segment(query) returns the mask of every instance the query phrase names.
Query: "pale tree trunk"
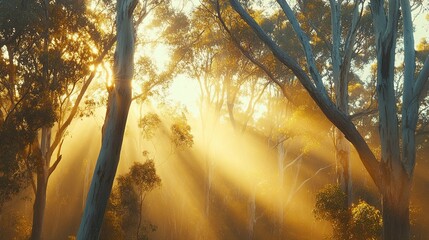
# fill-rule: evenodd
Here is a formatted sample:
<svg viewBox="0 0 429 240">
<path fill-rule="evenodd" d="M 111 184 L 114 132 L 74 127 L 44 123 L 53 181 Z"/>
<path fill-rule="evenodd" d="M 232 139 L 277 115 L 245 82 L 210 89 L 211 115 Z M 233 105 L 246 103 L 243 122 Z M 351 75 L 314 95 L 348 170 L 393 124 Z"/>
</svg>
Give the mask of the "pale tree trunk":
<svg viewBox="0 0 429 240">
<path fill-rule="evenodd" d="M 204 175 L 205 209 L 205 215 L 207 219 L 210 215 L 210 208 L 212 195 L 213 179 L 216 163 L 213 156 L 213 148 L 212 144 L 220 117 L 220 110 L 223 104 L 226 89 L 218 86 L 213 90 L 210 90 L 210 87 L 208 83 L 210 80 L 207 74 L 210 69 L 206 69 L 203 77 L 197 77 L 201 92 L 200 101 L 201 99 L 200 108 L 200 114 L 202 126 L 202 135 L 205 152 L 204 157 L 205 171 Z"/>
<path fill-rule="evenodd" d="M 262 181 L 258 181 L 253 185 L 251 190 L 248 196 L 247 209 L 247 239 L 250 240 L 254 239 L 254 232 L 255 224 L 257 223 L 258 219 L 262 217 L 263 215 L 264 214 L 260 214 L 258 217 L 256 214 L 256 206 L 257 208 L 256 201 L 256 195 L 259 187 L 267 181 L 263 180 Z"/>
<path fill-rule="evenodd" d="M 114 87 L 109 93 L 108 103 L 105 121 L 103 128 L 102 144 L 88 195 L 84 212 L 82 218 L 77 237 L 80 240 L 87 240 L 98 239 L 106 207 L 113 183 L 119 161 L 121 148 L 129 109 L 131 102 L 131 82 L 133 74 L 134 42 L 134 31 L 132 15 L 137 3 L 137 0 L 118 0 L 117 5 L 117 15 L 116 19 L 117 33 L 117 43 L 114 61 Z"/>
<path fill-rule="evenodd" d="M 381 170 L 383 175 L 382 184 L 382 193 L 383 231 L 383 239 L 409 239 L 409 197 L 411 184 L 409 182 L 401 162 L 397 112 L 394 84 L 394 76 L 395 54 L 397 34 L 397 28 L 399 16 L 399 1 L 390 1 L 388 12 L 389 20 L 385 18 L 386 15 L 383 3 L 371 1 L 372 13 L 375 24 L 374 28 L 376 37 L 377 49 L 377 87 L 379 118 L 379 127 L 381 146 Z"/>
<path fill-rule="evenodd" d="M 48 127 L 43 127 L 41 133 L 41 142 L 40 146 L 41 154 L 37 168 L 37 176 L 36 180 L 37 182 L 35 195 L 35 199 L 33 207 L 33 217 L 32 230 L 31 234 L 30 239 L 34 240 L 38 240 L 42 238 L 42 231 L 44 219 L 44 213 L 46 205 L 46 195 L 48 179 L 49 175 L 50 155 L 50 151 L 51 129 Z"/>
<path fill-rule="evenodd" d="M 206 160 L 206 166 L 205 193 L 205 213 L 206 217 L 209 217 L 210 213 L 211 196 L 212 186 L 213 173 L 214 169 L 213 168 L 214 164 L 208 155 L 207 153 Z"/>
<path fill-rule="evenodd" d="M 42 239 L 43 226 L 44 220 L 44 214 L 46 206 L 46 198 L 48 181 L 50 176 L 56 168 L 62 158 L 60 154 L 61 150 L 62 142 L 60 144 L 58 149 L 57 158 L 53 164 L 51 165 L 52 154 L 53 150 L 51 143 L 51 133 L 52 129 L 49 127 L 43 127 L 41 131 L 41 137 L 40 146 L 37 139 L 35 140 L 34 144 L 35 151 L 40 151 L 40 155 L 37 163 L 36 178 L 36 183 L 33 182 L 33 188 L 35 195 L 35 200 L 33 206 L 33 215 L 32 230 L 31 234 L 30 239 L 34 240 L 37 239 Z"/>
<path fill-rule="evenodd" d="M 247 238 L 248 240 L 252 240 L 254 236 L 254 226 L 256 222 L 256 196 L 257 186 L 254 186 L 249 196 L 248 201 L 247 208 L 248 212 L 247 227 L 248 232 L 247 233 Z"/>
<path fill-rule="evenodd" d="M 331 10 L 332 43 L 332 51 L 331 56 L 333 68 L 333 74 L 336 104 L 341 111 L 348 115 L 348 80 L 341 77 L 341 58 L 340 53 L 341 31 L 341 1 L 339 2 L 335 0 L 330 0 Z M 351 185 L 350 170 L 349 157 L 350 153 L 349 144 L 341 131 L 335 129 L 335 154 L 337 177 L 337 182 L 341 187 L 342 191 L 346 194 L 347 201 L 344 203 L 347 207 L 351 202 Z"/>
<path fill-rule="evenodd" d="M 402 102 L 402 153 L 396 147 L 400 146 L 397 118 L 392 113 L 396 108 L 396 101 L 394 101 L 393 76 L 394 72 L 395 49 L 397 26 L 399 18 L 399 1 L 390 1 L 389 10 L 389 18 L 393 20 L 389 22 L 381 22 L 375 26 L 377 40 L 377 59 L 378 63 L 377 80 L 377 88 L 379 96 L 379 100 L 380 122 L 380 135 L 382 146 L 382 154 L 381 169 L 384 175 L 382 192 L 383 198 L 383 239 L 410 239 L 409 203 L 416 157 L 415 132 L 418 116 L 419 103 L 423 93 L 424 85 L 427 84 L 429 73 L 429 55 L 419 75 L 415 79 L 415 53 L 411 10 L 409 0 L 400 0 L 404 32 L 404 78 Z M 370 2 L 374 7 L 373 16 L 375 22 L 384 15 L 382 6 L 375 2 Z M 390 138 L 397 136 L 394 140 Z"/>
<path fill-rule="evenodd" d="M 278 175 L 279 191 L 277 217 L 278 215 L 278 235 L 279 239 L 282 239 L 283 235 L 284 215 L 284 200 L 283 196 L 284 188 L 284 163 L 287 153 L 287 152 L 284 145 L 284 141 L 283 137 L 281 137 L 276 141 L 278 141 L 277 150 Z"/>
<path fill-rule="evenodd" d="M 344 41 L 344 51 L 342 56 L 340 52 L 341 46 L 341 33 L 342 29 L 341 20 L 341 8 L 342 0 L 330 0 L 331 16 L 332 42 L 331 58 L 333 67 L 333 75 L 335 94 L 335 101 L 337 106 L 344 114 L 349 115 L 348 102 L 349 98 L 348 93 L 348 87 L 349 79 L 348 74 L 350 70 L 351 62 L 351 58 L 353 51 L 353 46 L 355 41 L 357 24 L 360 16 L 359 7 L 361 3 L 355 2 L 355 5 L 352 17 L 352 23 L 345 40 Z M 350 144 L 341 131 L 335 128 L 335 153 L 337 176 L 337 182 L 340 186 L 342 190 L 347 196 L 346 206 L 351 206 L 352 200 L 352 184 L 350 160 Z"/>
</svg>

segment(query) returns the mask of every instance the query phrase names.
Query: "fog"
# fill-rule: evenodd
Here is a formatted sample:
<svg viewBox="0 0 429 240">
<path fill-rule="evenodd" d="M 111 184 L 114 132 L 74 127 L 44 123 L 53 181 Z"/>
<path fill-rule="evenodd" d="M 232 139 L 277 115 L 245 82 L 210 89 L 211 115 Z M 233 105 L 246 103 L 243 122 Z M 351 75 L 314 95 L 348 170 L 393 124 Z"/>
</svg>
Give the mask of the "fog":
<svg viewBox="0 0 429 240">
<path fill-rule="evenodd" d="M 144 151 L 148 152 L 150 158 L 154 160 L 157 172 L 162 182 L 161 187 L 148 193 L 144 201 L 142 214 L 143 220 L 156 226 L 156 230 L 147 232 L 150 239 L 322 239 L 330 235 L 332 230 L 328 222 L 314 219 L 315 195 L 327 184 L 336 183 L 334 148 L 328 122 L 319 116 L 307 116 L 298 121 L 291 121 L 289 128 L 291 137 L 280 143 L 284 146 L 284 165 L 283 180 L 279 176 L 279 142 L 275 143 L 255 127 L 250 126 L 245 132 L 235 131 L 227 118 L 219 118 L 218 123 L 210 126 L 204 126 L 198 116 L 184 112 L 169 112 L 149 105 L 139 106 L 133 102 L 128 120 L 117 175 L 126 174 L 133 162 L 145 162 Z M 49 180 L 48 195 L 43 232 L 44 239 L 70 239 L 76 234 L 84 207 L 86 196 L 101 143 L 101 131 L 105 108 L 98 108 L 94 115 L 76 120 L 70 127 L 62 148 L 63 159 Z M 429 233 L 424 227 L 429 223 L 424 214 L 428 209 L 425 205 L 428 199 L 427 190 L 429 178 L 425 173 L 428 165 L 427 159 L 419 159 L 412 202 L 413 209 L 412 218 L 417 220 L 412 227 L 418 240 Z M 379 196 L 372 181 L 364 169 L 356 153 L 352 150 L 353 203 L 361 199 L 380 209 Z M 170 127 L 174 120 L 171 114 L 184 117 L 191 128 L 193 139 L 193 147 L 177 148 L 172 142 Z M 11 211 L 18 208 L 23 213 L 27 226 L 31 220 L 33 192 L 29 188 L 3 207 Z M 139 118 L 150 112 L 155 112 L 160 116 L 162 124 L 154 132 L 154 136 L 146 140 L 138 126 Z M 280 228 L 280 217 L 283 223 Z"/>
</svg>

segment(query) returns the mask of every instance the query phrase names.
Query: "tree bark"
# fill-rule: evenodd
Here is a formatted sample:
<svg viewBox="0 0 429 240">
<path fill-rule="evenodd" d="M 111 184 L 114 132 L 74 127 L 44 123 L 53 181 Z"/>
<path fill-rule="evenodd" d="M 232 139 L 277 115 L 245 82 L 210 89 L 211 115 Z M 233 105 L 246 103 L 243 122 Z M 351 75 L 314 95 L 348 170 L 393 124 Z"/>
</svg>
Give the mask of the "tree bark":
<svg viewBox="0 0 429 240">
<path fill-rule="evenodd" d="M 205 216 L 208 218 L 210 215 L 211 193 L 213 173 L 213 165 L 212 161 L 208 155 L 207 153 L 206 160 L 206 167 L 205 186 Z"/>
<path fill-rule="evenodd" d="M 118 0 L 117 5 L 117 43 L 114 61 L 114 87 L 109 93 L 108 103 L 105 121 L 103 127 L 102 144 L 95 168 L 94 173 L 77 237 L 77 239 L 84 240 L 98 239 L 106 207 L 113 183 L 119 161 L 121 148 L 129 109 L 131 102 L 131 80 L 133 75 L 134 41 L 134 31 L 132 15 L 137 3 L 137 0 Z"/>
<path fill-rule="evenodd" d="M 341 7 L 342 1 L 330 0 L 331 12 L 332 41 L 333 45 L 331 55 L 333 67 L 333 74 L 335 93 L 335 100 L 338 107 L 344 114 L 349 115 L 349 109 L 348 105 L 349 97 L 348 93 L 349 75 L 351 64 L 351 59 L 353 51 L 353 47 L 355 42 L 358 23 L 362 9 L 359 12 L 359 7 L 362 3 L 355 2 L 353 13 L 351 17 L 352 23 L 343 44 L 344 53 L 340 54 L 342 25 L 341 20 Z M 335 144 L 336 152 L 335 156 L 337 165 L 337 182 L 341 187 L 342 191 L 347 194 L 347 207 L 351 206 L 352 200 L 352 184 L 350 160 L 350 144 L 340 130 L 336 128 L 335 133 Z"/>
<path fill-rule="evenodd" d="M 277 215 L 278 219 L 278 239 L 283 239 L 284 214 L 284 200 L 283 196 L 284 188 L 284 175 L 285 167 L 284 165 L 287 152 L 284 145 L 284 137 L 279 137 L 277 141 L 277 159 L 278 175 L 279 191 Z"/>
<path fill-rule="evenodd" d="M 371 1 L 373 19 L 376 23 L 374 29 L 376 38 L 377 56 L 377 87 L 379 118 L 379 129 L 381 145 L 381 160 L 380 164 L 383 177 L 381 190 L 382 196 L 383 228 L 383 239 L 410 239 L 409 224 L 409 205 L 412 175 L 408 175 L 401 159 L 398 122 L 396 102 L 394 86 L 395 54 L 397 34 L 397 29 L 399 17 L 399 2 L 395 0 L 389 2 L 388 12 L 386 13 L 383 5 L 379 2 Z M 404 79 L 404 93 L 403 97 L 405 101 L 403 112 L 407 113 L 407 100 L 409 96 L 407 90 L 408 81 L 412 81 L 414 77 L 412 75 L 412 79 Z M 415 153 L 415 144 L 409 149 L 410 139 L 404 138 L 402 145 L 408 151 Z M 402 116 L 404 122 L 408 116 L 407 114 Z M 402 132 L 409 131 L 409 129 L 403 127 Z M 414 112 L 416 119 L 417 117 L 417 111 Z M 389 18 L 385 18 L 388 13 Z M 383 19 L 388 19 L 388 21 L 382 20 Z"/>
<path fill-rule="evenodd" d="M 41 169 L 41 171 L 37 173 L 37 187 L 34 204 L 33 205 L 33 217 L 32 230 L 30 239 L 33 240 L 38 240 L 42 239 L 42 232 L 44 220 L 44 215 L 46 204 L 47 177 L 46 170 L 46 169 L 43 165 L 43 169 Z"/>
<path fill-rule="evenodd" d="M 44 219 L 44 215 L 46 204 L 46 197 L 47 185 L 50 171 L 49 170 L 51 155 L 50 143 L 51 141 L 51 127 L 43 127 L 42 130 L 40 148 L 41 154 L 37 164 L 37 182 L 35 196 L 35 200 L 33 206 L 33 215 L 32 230 L 30 238 L 32 240 L 38 240 L 42 239 L 42 234 Z"/>
<path fill-rule="evenodd" d="M 252 190 L 248 198 L 247 208 L 248 212 L 247 227 L 247 238 L 248 240 L 252 240 L 254 237 L 254 226 L 256 222 L 256 196 L 257 186 L 255 185 Z"/>
<path fill-rule="evenodd" d="M 383 239 L 390 240 L 401 240 L 410 239 L 409 205 L 411 188 L 411 182 L 409 181 L 407 176 L 403 174 L 399 178 L 391 175 L 389 180 L 386 179 L 386 183 L 382 195 L 382 204 L 383 226 Z"/>
</svg>

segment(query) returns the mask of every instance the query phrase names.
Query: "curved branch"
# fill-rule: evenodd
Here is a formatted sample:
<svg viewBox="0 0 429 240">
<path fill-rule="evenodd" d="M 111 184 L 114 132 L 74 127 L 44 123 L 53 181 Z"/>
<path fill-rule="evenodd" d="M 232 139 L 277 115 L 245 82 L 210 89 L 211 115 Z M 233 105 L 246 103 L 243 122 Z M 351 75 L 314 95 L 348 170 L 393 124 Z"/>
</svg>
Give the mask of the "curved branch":
<svg viewBox="0 0 429 240">
<path fill-rule="evenodd" d="M 353 144 L 357 151 L 363 164 L 378 188 L 381 189 L 381 175 L 378 161 L 366 142 L 360 134 L 351 120 L 341 111 L 335 106 L 329 98 L 325 90 L 320 87 L 316 87 L 312 82 L 310 78 L 298 64 L 298 63 L 279 47 L 264 31 L 249 14 L 248 14 L 237 0 L 230 0 L 231 5 L 234 9 L 251 28 L 257 35 L 270 49 L 275 57 L 291 70 L 301 83 L 325 115 L 337 128 L 341 130 L 347 139 Z"/>
<path fill-rule="evenodd" d="M 428 55 L 425 60 L 423 67 L 420 72 L 415 83 L 414 90 L 415 88 L 415 93 L 414 97 L 417 101 L 417 98 L 420 102 L 427 94 L 428 85 L 429 79 L 429 55 Z"/>
<path fill-rule="evenodd" d="M 323 85 L 321 76 L 316 64 L 312 49 L 310 44 L 308 36 L 304 33 L 300 26 L 298 21 L 288 3 L 284 0 L 276 0 L 281 7 L 287 17 L 303 47 L 304 53 L 306 57 L 307 61 L 307 66 L 310 73 L 317 88 L 321 91 L 326 91 Z"/>
</svg>

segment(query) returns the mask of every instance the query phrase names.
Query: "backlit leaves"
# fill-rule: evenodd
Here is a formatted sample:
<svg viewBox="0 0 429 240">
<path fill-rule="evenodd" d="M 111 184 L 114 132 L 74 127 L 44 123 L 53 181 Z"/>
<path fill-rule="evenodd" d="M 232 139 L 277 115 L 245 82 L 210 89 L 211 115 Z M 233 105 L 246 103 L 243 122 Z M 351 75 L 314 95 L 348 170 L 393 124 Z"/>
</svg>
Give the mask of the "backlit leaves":
<svg viewBox="0 0 429 240">
<path fill-rule="evenodd" d="M 191 148 L 194 142 L 193 141 L 193 136 L 191 133 L 191 128 L 186 121 L 182 120 L 178 120 L 177 122 L 172 124 L 171 127 L 171 139 L 175 147 L 179 149 Z"/>
<path fill-rule="evenodd" d="M 145 139 L 149 139 L 153 137 L 155 133 L 155 130 L 160 126 L 161 122 L 161 120 L 159 116 L 155 113 L 149 113 L 144 116 L 144 117 L 140 119 L 138 126 L 142 129 L 142 134 Z"/>
</svg>

